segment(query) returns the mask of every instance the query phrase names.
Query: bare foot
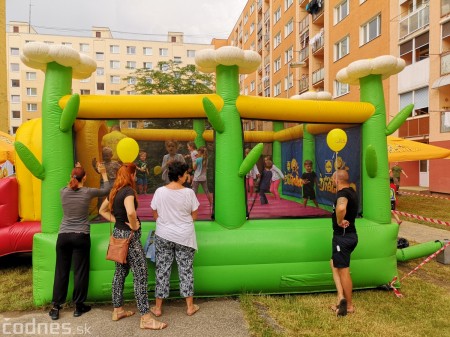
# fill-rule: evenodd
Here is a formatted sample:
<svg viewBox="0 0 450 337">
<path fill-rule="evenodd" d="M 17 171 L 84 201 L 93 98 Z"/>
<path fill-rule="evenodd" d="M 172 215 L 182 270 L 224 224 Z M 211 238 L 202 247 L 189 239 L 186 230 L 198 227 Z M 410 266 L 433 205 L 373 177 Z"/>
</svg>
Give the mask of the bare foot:
<svg viewBox="0 0 450 337">
<path fill-rule="evenodd" d="M 160 317 L 162 314 L 162 309 L 155 306 L 154 306 L 150 308 L 150 312 L 156 317 Z"/>
</svg>

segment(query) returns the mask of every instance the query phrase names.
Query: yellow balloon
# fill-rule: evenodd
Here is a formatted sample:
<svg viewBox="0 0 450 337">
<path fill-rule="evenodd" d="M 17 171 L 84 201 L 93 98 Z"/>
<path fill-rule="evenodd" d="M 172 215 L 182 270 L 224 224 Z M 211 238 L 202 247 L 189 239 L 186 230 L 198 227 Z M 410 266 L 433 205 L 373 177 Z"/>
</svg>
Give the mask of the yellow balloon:
<svg viewBox="0 0 450 337">
<path fill-rule="evenodd" d="M 138 143 L 132 138 L 128 137 L 122 139 L 118 142 L 116 150 L 119 158 L 123 163 L 131 163 L 137 158 L 139 151 L 139 147 Z"/>
<path fill-rule="evenodd" d="M 338 152 L 344 148 L 347 142 L 347 136 L 344 130 L 337 128 L 332 130 L 327 134 L 327 136 L 326 140 L 330 149 L 334 151 L 334 152 Z"/>
<path fill-rule="evenodd" d="M 162 170 L 161 166 L 155 166 L 153 172 L 154 170 L 154 174 L 155 176 L 161 174 Z"/>
</svg>

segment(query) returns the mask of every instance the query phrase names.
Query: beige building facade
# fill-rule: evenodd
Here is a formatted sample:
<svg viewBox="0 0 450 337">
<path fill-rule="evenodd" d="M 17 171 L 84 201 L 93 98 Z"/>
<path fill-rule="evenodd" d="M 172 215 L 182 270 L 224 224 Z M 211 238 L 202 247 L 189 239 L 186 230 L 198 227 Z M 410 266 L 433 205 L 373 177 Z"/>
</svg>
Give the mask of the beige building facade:
<svg viewBox="0 0 450 337">
<path fill-rule="evenodd" d="M 69 46 L 82 53 L 85 53 L 97 61 L 97 70 L 91 77 L 85 80 L 73 80 L 72 88 L 74 93 L 85 95 L 131 95 L 136 94 L 133 90 L 134 78 L 125 79 L 132 75 L 135 70 L 143 68 L 152 69 L 158 67 L 158 62 L 171 60 L 180 65 L 194 64 L 196 50 L 213 47 L 208 44 L 195 44 L 185 43 L 183 33 L 177 32 L 169 32 L 165 41 L 131 40 L 114 38 L 108 27 L 92 27 L 91 36 L 87 37 L 38 34 L 34 29 L 24 22 L 9 22 L 7 26 L 6 41 L 6 47 L 8 74 L 7 86 L 9 133 L 14 134 L 17 129 L 24 121 L 41 116 L 41 100 L 44 81 L 44 72 L 27 67 L 20 60 L 20 54 L 25 44 L 29 42 L 42 42 L 50 44 L 61 44 Z M 128 121 L 126 126 L 132 128 L 137 126 L 138 121 Z"/>
<path fill-rule="evenodd" d="M 241 75 L 241 93 L 249 95 L 283 98 L 309 91 L 329 91 L 334 100 L 359 101 L 359 87 L 342 84 L 336 81 L 337 72 L 355 60 L 375 57 L 388 54 L 403 58 L 408 65 L 401 73 L 384 81 L 385 100 L 388 113 L 388 123 L 406 104 L 415 103 L 415 109 L 413 113 L 397 132 L 398 136 L 450 149 L 450 0 L 386 0 L 248 0 L 229 36 L 227 44 L 257 51 L 261 55 L 262 65 L 255 74 Z M 429 187 L 430 191 L 450 193 L 450 160 L 422 161 L 400 163 L 410 178 L 401 180 L 404 185 Z M 271 129 L 271 124 L 245 120 L 244 129 Z"/>
<path fill-rule="evenodd" d="M 8 109 L 7 90 L 7 77 L 6 54 L 6 36 L 5 32 L 6 22 L 6 14 L 5 1 L 1 0 L 0 3 L 0 67 L 0 131 L 7 133 L 9 129 Z"/>
</svg>

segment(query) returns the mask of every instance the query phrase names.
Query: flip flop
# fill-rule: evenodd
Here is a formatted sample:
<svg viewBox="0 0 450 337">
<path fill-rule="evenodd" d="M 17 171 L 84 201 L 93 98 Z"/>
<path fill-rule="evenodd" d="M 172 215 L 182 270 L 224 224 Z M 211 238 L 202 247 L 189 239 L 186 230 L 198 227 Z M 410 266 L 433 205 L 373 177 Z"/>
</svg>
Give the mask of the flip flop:
<svg viewBox="0 0 450 337">
<path fill-rule="evenodd" d="M 150 312 L 156 317 L 160 317 L 162 314 L 162 312 L 158 313 L 157 314 L 157 310 L 156 312 L 157 308 L 158 307 L 154 306 L 150 308 Z"/>
<path fill-rule="evenodd" d="M 336 313 L 337 318 L 338 317 L 342 317 L 347 315 L 347 301 L 344 297 L 343 299 L 341 299 L 338 305 L 338 309 Z"/>
<path fill-rule="evenodd" d="M 187 315 L 190 316 L 194 315 L 200 308 L 198 305 L 195 304 L 193 305 L 194 309 L 191 313 L 187 312 Z"/>
<path fill-rule="evenodd" d="M 140 323 L 140 328 L 142 329 L 157 330 L 161 330 L 167 327 L 167 324 L 163 322 L 158 321 L 154 319 L 150 319 L 146 320 L 143 318 L 141 318 Z"/>
<path fill-rule="evenodd" d="M 332 311 L 336 314 L 339 308 L 339 305 L 332 305 L 329 307 L 331 311 Z M 354 313 L 355 311 L 354 307 L 353 309 L 349 310 L 351 309 L 347 309 L 347 313 L 350 314 Z"/>
<path fill-rule="evenodd" d="M 119 312 L 115 312 L 113 311 L 112 315 L 112 319 L 113 321 L 117 321 L 123 318 L 126 318 L 134 315 L 135 313 L 133 311 L 123 310 Z"/>
</svg>

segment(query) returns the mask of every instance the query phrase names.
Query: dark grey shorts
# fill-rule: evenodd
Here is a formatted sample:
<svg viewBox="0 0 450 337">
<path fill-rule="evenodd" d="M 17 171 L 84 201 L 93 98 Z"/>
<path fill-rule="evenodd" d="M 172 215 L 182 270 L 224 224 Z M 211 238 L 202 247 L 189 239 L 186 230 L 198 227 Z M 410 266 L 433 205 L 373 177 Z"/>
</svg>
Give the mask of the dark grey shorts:
<svg viewBox="0 0 450 337">
<path fill-rule="evenodd" d="M 333 264 L 335 268 L 348 268 L 350 265 L 350 260 L 351 254 L 356 247 L 358 242 L 358 237 L 356 233 L 346 233 L 345 235 L 335 234 L 333 235 L 332 246 L 332 256 Z"/>
</svg>

